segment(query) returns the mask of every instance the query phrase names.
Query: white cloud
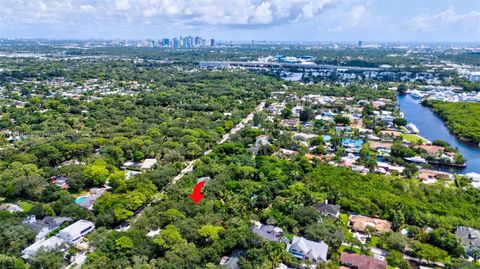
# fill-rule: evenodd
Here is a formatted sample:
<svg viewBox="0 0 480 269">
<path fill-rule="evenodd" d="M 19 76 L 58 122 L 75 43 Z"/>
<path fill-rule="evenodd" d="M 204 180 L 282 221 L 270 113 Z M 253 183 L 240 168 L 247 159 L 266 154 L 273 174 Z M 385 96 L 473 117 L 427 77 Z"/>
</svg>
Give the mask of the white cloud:
<svg viewBox="0 0 480 269">
<path fill-rule="evenodd" d="M 130 9 L 131 7 L 130 1 L 128 0 L 116 0 L 114 4 L 116 10 L 121 11 L 126 11 Z"/>
<path fill-rule="evenodd" d="M 80 9 L 83 11 L 87 12 L 91 12 L 95 10 L 95 8 L 91 5 L 80 5 Z"/>
<path fill-rule="evenodd" d="M 0 0 L 0 23 L 7 23 L 11 25 L 28 24 L 54 24 L 61 20 L 73 20 L 78 19 L 78 23 L 85 21 L 114 21 L 120 18 L 133 23 L 142 24 L 146 22 L 158 23 L 169 23 L 185 25 L 196 25 L 255 26 L 279 24 L 297 21 L 311 20 L 323 12 L 327 7 L 348 0 L 108 0 L 104 1 L 88 0 Z M 87 17 L 90 13 L 91 17 Z"/>
<path fill-rule="evenodd" d="M 363 18 L 366 12 L 367 12 L 367 8 L 363 5 L 356 5 L 348 12 L 349 18 L 349 24 L 352 26 L 356 26 Z"/>
<path fill-rule="evenodd" d="M 480 33 L 480 10 L 476 11 L 474 10 L 466 13 L 460 14 L 456 13 L 454 9 L 451 7 L 444 11 L 434 15 L 426 14 L 419 15 L 411 19 L 407 24 L 411 29 L 427 32 L 437 30 L 443 30 L 446 28 L 454 28 L 459 31 L 472 31 Z"/>
</svg>

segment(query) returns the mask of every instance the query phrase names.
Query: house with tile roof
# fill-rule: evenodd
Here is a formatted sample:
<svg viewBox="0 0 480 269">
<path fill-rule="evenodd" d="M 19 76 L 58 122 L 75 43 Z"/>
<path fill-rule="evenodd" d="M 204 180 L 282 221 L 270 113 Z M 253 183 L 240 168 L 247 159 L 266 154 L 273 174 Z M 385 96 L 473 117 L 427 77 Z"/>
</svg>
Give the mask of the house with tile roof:
<svg viewBox="0 0 480 269">
<path fill-rule="evenodd" d="M 386 269 L 387 267 L 387 262 L 370 257 L 369 256 L 361 255 L 353 253 L 342 252 L 341 254 L 340 261 L 342 265 L 348 268 L 359 269 Z"/>
</svg>

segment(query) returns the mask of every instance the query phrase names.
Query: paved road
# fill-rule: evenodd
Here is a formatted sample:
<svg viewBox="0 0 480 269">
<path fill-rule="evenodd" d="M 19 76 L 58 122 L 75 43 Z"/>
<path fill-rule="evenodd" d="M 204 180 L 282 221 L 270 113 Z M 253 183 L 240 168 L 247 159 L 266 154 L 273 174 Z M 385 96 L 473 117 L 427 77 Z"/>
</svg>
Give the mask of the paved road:
<svg viewBox="0 0 480 269">
<path fill-rule="evenodd" d="M 249 122 L 253 120 L 254 115 L 259 112 L 263 111 L 263 110 L 265 106 L 265 102 L 261 102 L 256 108 L 253 112 L 246 116 L 241 122 L 231 129 L 228 133 L 223 136 L 221 140 L 217 142 L 218 145 L 222 144 L 228 140 L 234 134 L 245 127 Z M 201 158 L 198 158 L 191 161 L 189 161 L 187 167 L 186 167 L 172 180 L 170 184 L 176 184 L 176 182 L 184 176 L 184 175 L 193 171 L 193 167 L 195 162 Z M 210 150 L 205 151 L 202 156 L 208 155 L 208 154 L 212 152 L 212 149 L 208 149 Z"/>
<path fill-rule="evenodd" d="M 263 100 L 256 108 L 239 123 L 235 126 L 227 133 L 223 136 L 221 140 L 217 142 L 218 145 L 222 144 L 228 140 L 233 135 L 245 127 L 249 122 L 253 120 L 255 114 L 264 110 L 265 106 L 265 102 Z M 165 186 L 161 193 L 164 194 L 164 189 L 170 185 L 175 184 L 184 176 L 188 173 L 192 172 L 195 162 L 201 158 L 198 158 L 187 162 L 187 166 L 176 176 L 172 180 L 169 184 Z M 133 218 L 131 221 L 127 221 L 123 223 L 116 228 L 116 231 L 124 231 L 129 229 L 132 223 L 136 221 L 140 216 L 144 209 L 148 207 L 151 202 L 138 209 L 135 213 Z M 210 149 L 206 151 L 201 155 L 203 156 L 207 155 L 213 151 Z"/>
</svg>

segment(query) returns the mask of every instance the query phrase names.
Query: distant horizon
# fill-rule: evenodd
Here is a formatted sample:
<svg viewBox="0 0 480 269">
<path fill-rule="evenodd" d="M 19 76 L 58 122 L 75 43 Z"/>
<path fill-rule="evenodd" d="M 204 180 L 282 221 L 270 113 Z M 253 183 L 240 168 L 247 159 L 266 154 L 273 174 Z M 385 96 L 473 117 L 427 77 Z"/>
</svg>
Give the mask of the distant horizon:
<svg viewBox="0 0 480 269">
<path fill-rule="evenodd" d="M 255 40 L 282 41 L 325 42 L 333 40 L 344 40 L 341 42 L 380 42 L 370 40 L 385 40 L 381 42 L 439 42 L 443 43 L 458 42 L 480 42 L 480 1 L 476 0 L 336 0 L 183 0 L 158 0 L 154 1 L 134 0 L 112 0 L 108 1 L 86 0 L 70 0 L 66 1 L 42 0 L 19 1 L 15 0 L 0 0 L 0 37 L 4 38 L 87 39 L 93 38 L 143 40 L 141 39 L 181 36 L 191 34 L 228 41 L 232 40 L 245 41 Z"/>
<path fill-rule="evenodd" d="M 202 37 L 208 40 L 213 39 L 217 42 L 226 42 L 241 43 L 255 45 L 279 43 L 292 44 L 321 44 L 319 43 L 328 44 L 356 44 L 360 41 L 365 45 L 375 45 L 390 44 L 394 45 L 419 44 L 476 44 L 480 45 L 480 41 L 444 41 L 398 40 L 394 41 L 394 40 L 252 40 L 218 39 L 211 37 Z M 16 40 L 29 41 L 78 41 L 82 42 L 107 41 L 129 41 L 136 42 L 150 40 L 160 40 L 163 38 L 168 38 L 181 37 L 179 36 L 162 36 L 156 37 L 134 38 L 125 38 L 121 37 L 115 38 L 50 38 L 14 37 L 15 38 L 3 37 L 0 36 L 0 40 L 8 40 L 12 41 Z M 193 36 L 195 37 L 195 35 L 182 35 L 182 37 Z"/>
</svg>

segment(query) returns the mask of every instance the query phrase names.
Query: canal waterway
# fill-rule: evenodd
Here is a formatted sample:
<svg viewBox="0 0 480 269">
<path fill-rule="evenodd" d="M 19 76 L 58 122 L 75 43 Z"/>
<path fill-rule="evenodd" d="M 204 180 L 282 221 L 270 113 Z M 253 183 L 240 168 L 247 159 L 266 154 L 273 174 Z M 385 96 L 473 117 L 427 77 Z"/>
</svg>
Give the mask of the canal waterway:
<svg viewBox="0 0 480 269">
<path fill-rule="evenodd" d="M 415 124 L 418 128 L 420 132 L 419 135 L 431 141 L 438 139 L 447 141 L 451 146 L 456 147 L 467 160 L 467 164 L 466 168 L 455 168 L 456 172 L 461 173 L 475 172 L 480 174 L 480 147 L 476 146 L 476 145 L 461 141 L 446 128 L 442 119 L 429 108 L 420 104 L 418 99 L 413 98 L 409 95 L 400 95 L 396 98 L 401 110 L 404 114 L 405 119 Z M 449 171 L 452 167 L 441 167 L 441 170 L 445 171 Z"/>
</svg>

